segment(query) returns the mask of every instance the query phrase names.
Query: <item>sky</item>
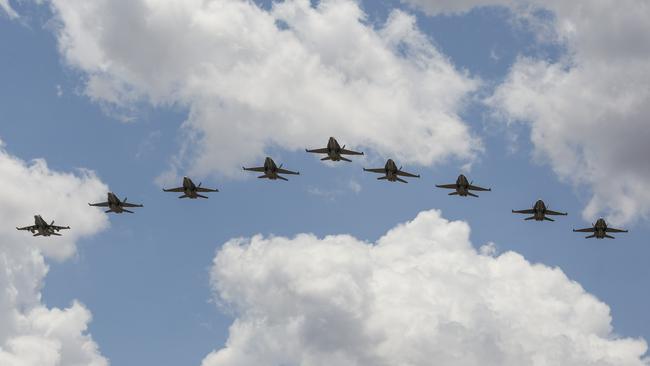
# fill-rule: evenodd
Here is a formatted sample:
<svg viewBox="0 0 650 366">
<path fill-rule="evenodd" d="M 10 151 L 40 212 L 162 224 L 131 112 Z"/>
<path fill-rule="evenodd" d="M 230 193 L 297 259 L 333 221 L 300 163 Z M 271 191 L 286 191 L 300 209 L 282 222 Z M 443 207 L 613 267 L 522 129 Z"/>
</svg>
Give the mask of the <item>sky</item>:
<svg viewBox="0 0 650 366">
<path fill-rule="evenodd" d="M 650 5 L 642 0 L 578 2 L 522 0 L 287 1 L 283 2 L 223 0 L 29 1 L 0 0 L 0 183 L 0 218 L 0 361 L 4 365 L 425 365 L 434 359 L 445 365 L 649 365 L 646 340 L 650 338 L 648 242 L 650 209 L 649 108 Z M 324 163 L 303 149 L 324 147 L 329 136 L 367 154 L 350 162 Z M 261 165 L 266 155 L 300 173 L 287 182 L 260 180 L 240 167 Z M 34 238 L 13 228 L 32 224 L 35 213 L 72 228 L 59 238 Z M 179 186 L 184 175 L 219 191 L 206 200 L 180 200 L 160 189 Z M 382 181 L 361 169 L 382 167 L 388 157 L 420 176 L 405 184 Z M 453 183 L 460 172 L 490 191 L 475 199 L 450 196 L 434 184 Z M 85 204 L 104 200 L 108 190 L 143 206 L 133 214 L 106 214 Z M 616 240 L 588 240 L 570 229 L 588 227 L 600 217 L 631 232 L 616 235 Z M 552 209 L 570 213 L 554 222 L 530 222 L 509 210 L 529 208 L 539 198 Z"/>
</svg>

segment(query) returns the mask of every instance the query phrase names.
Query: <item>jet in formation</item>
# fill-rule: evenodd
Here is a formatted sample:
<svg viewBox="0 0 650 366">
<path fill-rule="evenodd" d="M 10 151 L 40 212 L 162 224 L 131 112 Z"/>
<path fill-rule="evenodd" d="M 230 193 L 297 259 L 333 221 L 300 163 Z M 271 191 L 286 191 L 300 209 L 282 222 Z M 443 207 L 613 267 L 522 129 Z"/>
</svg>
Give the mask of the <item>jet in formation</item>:
<svg viewBox="0 0 650 366">
<path fill-rule="evenodd" d="M 387 180 L 391 182 L 399 181 L 403 183 L 409 183 L 405 180 L 398 177 L 401 176 L 419 178 L 421 175 L 417 175 L 403 171 L 402 172 L 402 167 L 398 168 L 395 163 L 392 159 L 388 159 L 386 163 L 384 168 L 369 169 L 363 168 L 364 171 L 368 172 L 384 174 L 385 175 L 376 179 L 381 180 Z"/>
<path fill-rule="evenodd" d="M 328 155 L 320 160 L 344 161 L 351 162 L 351 160 L 344 157 L 341 155 L 364 155 L 364 153 L 345 149 L 345 144 L 342 148 L 334 137 L 330 137 L 327 144 L 327 148 L 314 149 L 310 150 L 306 148 L 306 152 L 313 153 L 324 154 Z"/>
<path fill-rule="evenodd" d="M 70 229 L 70 226 L 58 226 L 54 225 L 54 220 L 49 224 L 39 215 L 34 215 L 35 224 L 31 226 L 21 227 L 15 228 L 18 230 L 25 230 L 29 231 L 36 236 L 51 236 L 49 235 L 62 236 L 57 232 L 64 229 Z"/>
<path fill-rule="evenodd" d="M 203 198 L 207 199 L 209 197 L 204 195 L 199 194 L 199 192 L 203 193 L 212 192 L 218 192 L 218 189 L 203 188 L 200 183 L 196 186 L 191 179 L 187 177 L 183 177 L 182 187 L 175 188 L 169 189 L 163 189 L 164 192 L 178 192 L 184 194 L 177 198 L 188 198 L 192 199 Z"/>
<path fill-rule="evenodd" d="M 135 213 L 125 208 L 142 207 L 144 206 L 141 204 L 137 204 L 127 203 L 127 199 L 126 196 L 122 202 L 113 192 L 108 192 L 107 197 L 107 202 L 96 203 L 90 204 L 89 202 L 89 206 L 100 207 L 108 207 L 109 209 L 105 211 L 106 213 L 113 212 L 118 214 L 124 212 Z"/>
<path fill-rule="evenodd" d="M 599 239 L 608 238 L 612 239 L 616 238 L 606 233 L 623 233 L 628 232 L 628 230 L 616 229 L 608 227 L 605 220 L 603 218 L 599 218 L 595 224 L 590 228 L 578 229 L 574 229 L 573 232 L 577 232 L 594 233 L 584 238 L 595 238 Z"/>
<path fill-rule="evenodd" d="M 265 173 L 257 178 L 266 178 L 271 180 L 275 180 L 280 179 L 288 182 L 288 179 L 279 175 L 280 174 L 287 174 L 298 175 L 301 173 L 283 169 L 282 168 L 282 164 L 278 167 L 275 163 L 269 156 L 265 158 L 264 166 L 260 167 L 256 167 L 250 168 L 243 167 L 243 171 L 244 170 L 248 171 L 261 172 Z"/>
<path fill-rule="evenodd" d="M 546 216 L 547 215 L 567 215 L 567 213 L 558 212 L 547 209 L 545 203 L 541 200 L 539 200 L 534 204 L 532 209 L 522 210 L 512 210 L 513 213 L 526 214 L 532 214 L 533 216 L 525 218 L 525 220 L 532 220 L 541 221 L 545 220 L 550 221 L 556 221 Z"/>
<path fill-rule="evenodd" d="M 479 191 L 491 191 L 491 188 L 484 188 L 477 186 L 472 185 L 472 182 L 468 182 L 467 178 L 462 174 L 460 174 L 457 179 L 456 184 L 451 184 L 435 185 L 439 188 L 453 189 L 456 191 L 448 194 L 451 195 L 458 195 L 463 197 L 470 196 L 474 197 L 478 197 L 478 195 L 471 193 L 470 190 Z"/>
</svg>

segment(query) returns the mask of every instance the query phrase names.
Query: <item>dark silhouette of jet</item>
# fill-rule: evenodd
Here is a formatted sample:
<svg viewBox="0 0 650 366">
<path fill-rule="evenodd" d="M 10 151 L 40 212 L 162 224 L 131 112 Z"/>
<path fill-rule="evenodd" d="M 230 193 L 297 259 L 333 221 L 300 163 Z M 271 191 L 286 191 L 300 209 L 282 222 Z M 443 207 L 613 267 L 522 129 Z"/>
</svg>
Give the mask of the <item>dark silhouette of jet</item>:
<svg viewBox="0 0 650 366">
<path fill-rule="evenodd" d="M 606 233 L 623 233 L 628 232 L 628 230 L 616 229 L 608 227 L 605 220 L 603 218 L 599 218 L 595 224 L 591 228 L 577 229 L 572 230 L 575 232 L 579 232 L 594 233 L 584 238 L 594 238 L 601 239 L 605 238 L 614 239 L 616 238 Z"/>
<path fill-rule="evenodd" d="M 534 204 L 532 209 L 522 210 L 512 210 L 513 213 L 528 214 L 534 215 L 525 219 L 526 220 L 532 220 L 541 221 L 545 220 L 550 221 L 556 221 L 546 216 L 547 215 L 567 215 L 567 213 L 558 212 L 546 209 L 546 206 L 542 200 L 539 200 Z"/>
<path fill-rule="evenodd" d="M 35 224 L 31 226 L 19 227 L 15 228 L 18 230 L 26 230 L 31 232 L 35 236 L 51 236 L 49 235 L 62 236 L 57 232 L 64 229 L 70 229 L 70 226 L 58 226 L 54 225 L 54 220 L 49 224 L 39 215 L 34 215 Z"/>
<path fill-rule="evenodd" d="M 327 148 L 314 149 L 310 150 L 306 148 L 306 152 L 313 153 L 326 154 L 328 155 L 320 160 L 344 161 L 351 162 L 351 160 L 344 157 L 341 155 L 364 155 L 364 153 L 345 149 L 345 144 L 342 148 L 334 137 L 330 137 L 327 144 Z"/>
<path fill-rule="evenodd" d="M 187 177 L 183 177 L 182 187 L 175 188 L 169 189 L 163 189 L 164 192 L 181 192 L 184 194 L 177 198 L 191 198 L 189 199 L 203 198 L 207 199 L 209 197 L 204 195 L 199 194 L 199 192 L 203 193 L 210 192 L 218 192 L 218 189 L 203 188 L 200 183 L 196 186 L 191 179 Z"/>
<path fill-rule="evenodd" d="M 109 209 L 105 211 L 106 213 L 113 212 L 118 214 L 123 212 L 134 213 L 134 212 L 124 208 L 126 207 L 130 208 L 137 207 L 143 207 L 143 204 L 137 204 L 127 203 L 127 198 L 125 197 L 123 201 L 120 201 L 118 197 L 112 192 L 108 192 L 107 197 L 107 202 L 96 203 L 92 204 L 88 202 L 89 206 L 100 207 L 108 207 Z"/>
<path fill-rule="evenodd" d="M 363 168 L 364 171 L 368 172 L 384 174 L 385 175 L 376 179 L 381 180 L 387 180 L 391 182 L 399 181 L 405 183 L 409 183 L 405 180 L 398 177 L 400 176 L 420 178 L 420 175 L 417 175 L 403 171 L 402 172 L 402 167 L 398 168 L 395 163 L 392 159 L 388 159 L 386 163 L 384 168 L 369 169 Z"/>
<path fill-rule="evenodd" d="M 470 192 L 470 190 L 481 191 L 491 191 L 491 188 L 484 188 L 472 185 L 472 182 L 468 182 L 467 178 L 462 174 L 460 174 L 457 179 L 456 184 L 451 184 L 435 185 L 439 188 L 453 189 L 456 191 L 448 194 L 450 195 L 458 195 L 463 197 L 470 196 L 475 197 L 479 196 Z"/>
<path fill-rule="evenodd" d="M 280 174 L 289 174 L 298 175 L 301 173 L 283 169 L 282 168 L 282 164 L 278 167 L 275 163 L 270 157 L 266 157 L 263 167 L 257 167 L 249 168 L 243 167 L 244 170 L 248 171 L 261 172 L 265 173 L 257 178 L 266 178 L 272 180 L 280 179 L 285 181 L 289 180 L 279 175 Z"/>
</svg>

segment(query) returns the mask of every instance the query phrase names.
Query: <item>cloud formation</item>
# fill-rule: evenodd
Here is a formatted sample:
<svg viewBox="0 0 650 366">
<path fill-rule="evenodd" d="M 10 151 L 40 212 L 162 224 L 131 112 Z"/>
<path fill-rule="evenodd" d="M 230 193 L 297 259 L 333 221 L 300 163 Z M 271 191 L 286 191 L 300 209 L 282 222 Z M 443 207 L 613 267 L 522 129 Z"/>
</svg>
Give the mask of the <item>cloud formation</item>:
<svg viewBox="0 0 650 366">
<path fill-rule="evenodd" d="M 349 146 L 363 146 L 406 163 L 432 164 L 448 158 L 471 160 L 482 147 L 458 115 L 468 95 L 478 88 L 478 82 L 453 66 L 417 28 L 414 17 L 397 10 L 392 12 L 385 23 L 374 27 L 354 0 L 325 0 L 312 7 L 309 0 L 292 0 L 274 4 L 270 10 L 264 10 L 250 1 L 148 0 L 109 1 L 51 0 L 52 9 L 59 24 L 57 32 L 60 50 L 67 64 L 86 73 L 86 95 L 95 101 L 128 108 L 143 101 L 156 105 L 180 105 L 189 109 L 189 116 L 183 125 L 186 139 L 177 167 L 201 175 L 217 172 L 231 175 L 244 162 L 258 160 L 270 146 L 279 146 L 291 150 L 324 144 L 329 136 L 336 136 Z"/>
<path fill-rule="evenodd" d="M 585 220 L 592 220 L 599 213 L 608 213 L 612 222 L 621 223 L 634 221 L 639 217 L 650 218 L 650 191 L 647 183 L 650 179 L 650 148 L 647 142 L 650 138 L 650 62 L 650 22 L 646 21 L 650 13 L 650 3 L 644 0 L 606 0 L 592 1 L 587 5 L 580 1 L 544 0 L 513 1 L 509 0 L 467 0 L 453 3 L 423 0 L 405 0 L 409 4 L 418 6 L 430 14 L 467 11 L 476 6 L 500 5 L 509 6 L 515 16 L 531 19 L 530 13 L 542 9 L 552 12 L 553 17 L 534 20 L 546 33 L 539 39 L 556 43 L 567 49 L 567 54 L 557 62 L 522 57 L 514 64 L 506 81 L 487 102 L 508 122 L 521 121 L 530 124 L 532 141 L 538 158 L 549 163 L 559 177 L 576 185 L 589 185 L 592 189 L 592 196 L 583 213 Z"/>
<path fill-rule="evenodd" d="M 649 362 L 641 358 L 648 348 L 645 341 L 618 337 L 613 333 L 609 308 L 558 269 L 528 262 L 519 254 L 508 252 L 495 257 L 492 250 L 476 251 L 469 241 L 469 227 L 465 222 L 444 220 L 436 210 L 420 213 L 414 220 L 391 230 L 373 245 L 346 235 L 327 236 L 321 239 L 309 234 L 300 234 L 293 238 L 257 236 L 230 240 L 217 252 L 211 272 L 211 281 L 218 301 L 236 315 L 225 347 L 210 354 L 203 360 L 202 366 L 305 365 L 430 365 L 433 359 L 439 365 L 500 365 L 648 366 Z"/>
<path fill-rule="evenodd" d="M 107 218 L 98 211 L 88 207 L 86 202 L 106 193 L 107 187 L 92 172 L 82 171 L 76 174 L 56 172 L 49 169 L 44 160 L 36 160 L 28 163 L 13 156 L 3 149 L 0 141 L 0 218 L 3 224 L 0 231 L 0 365 L 14 366 L 107 365 L 108 361 L 99 353 L 97 345 L 86 331 L 92 315 L 81 303 L 75 301 L 66 309 L 48 308 L 42 303 L 40 290 L 48 270 L 44 255 L 57 260 L 63 260 L 75 254 L 77 240 L 101 231 L 108 226 Z M 60 237 L 32 237 L 30 232 L 18 231 L 14 227 L 33 225 L 35 214 L 41 214 L 45 220 L 56 219 L 58 224 L 72 227 Z"/>
</svg>

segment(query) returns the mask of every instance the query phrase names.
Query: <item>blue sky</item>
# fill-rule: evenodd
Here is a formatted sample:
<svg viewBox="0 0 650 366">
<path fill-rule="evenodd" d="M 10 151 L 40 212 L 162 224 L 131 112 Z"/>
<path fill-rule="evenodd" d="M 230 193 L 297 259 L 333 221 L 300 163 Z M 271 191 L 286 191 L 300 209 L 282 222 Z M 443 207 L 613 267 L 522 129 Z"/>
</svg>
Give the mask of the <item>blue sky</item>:
<svg viewBox="0 0 650 366">
<path fill-rule="evenodd" d="M 613 241 L 585 240 L 570 229 L 589 225 L 580 215 L 591 196 L 591 186 L 559 178 L 550 164 L 534 157 L 529 124 L 502 125 L 494 122 L 490 108 L 478 100 L 504 81 L 517 58 L 523 55 L 555 62 L 565 53 L 562 45 L 537 43 L 534 29 L 515 23 L 509 11 L 502 8 L 478 8 L 464 14 L 428 16 L 394 1 L 366 1 L 361 4 L 371 23 L 383 23 L 391 9 L 398 7 L 416 15 L 418 26 L 457 69 L 485 82 L 461 112 L 462 119 L 485 145 L 468 174 L 477 184 L 494 188 L 477 199 L 450 197 L 433 185 L 454 182 L 465 160 L 452 157 L 440 164 L 425 166 L 415 163 L 403 163 L 405 170 L 421 173 L 421 179 L 411 179 L 409 185 L 381 183 L 360 167 L 381 164 L 388 157 L 369 150 L 370 160 L 361 163 L 324 165 L 311 155 L 271 145 L 264 150 L 284 167 L 302 172 L 288 182 L 261 181 L 243 172 L 234 178 L 213 173 L 193 179 L 220 190 L 207 200 L 187 201 L 162 192 L 156 181 L 183 145 L 181 124 L 188 118 L 188 107 L 179 104 L 155 106 L 145 102 L 137 102 L 134 122 L 124 123 L 116 119 L 111 106 L 93 100 L 83 93 L 85 73 L 67 64 L 58 51 L 48 6 L 12 2 L 21 20 L 0 16 L 0 41 L 4 50 L 0 62 L 0 109 L 2 113 L 0 136 L 8 152 L 25 160 L 45 158 L 51 170 L 72 171 L 81 167 L 91 169 L 118 195 L 145 205 L 133 215 L 111 215 L 108 229 L 78 242 L 78 256 L 63 262 L 48 260 L 50 267 L 42 292 L 47 307 L 67 307 L 76 298 L 93 313 L 89 331 L 103 354 L 115 365 L 197 365 L 209 352 L 224 345 L 233 317 L 215 305 L 208 274 L 216 251 L 229 239 L 257 234 L 287 236 L 308 232 L 320 237 L 331 234 L 348 234 L 371 243 L 397 224 L 410 220 L 420 211 L 437 208 L 447 220 L 465 220 L 471 225 L 471 241 L 475 247 L 494 241 L 499 253 L 514 250 L 531 262 L 557 267 L 610 307 L 615 334 L 650 339 L 650 293 L 646 290 L 650 275 L 647 219 L 625 222 L 630 231 Z M 526 222 L 509 210 L 527 208 L 540 197 L 553 209 L 570 212 L 553 223 Z M 339 141 L 353 147 L 359 145 L 342 135 Z M 241 161 L 240 165 L 261 164 L 261 159 Z M 362 187 L 357 193 L 350 188 L 350 180 Z"/>
</svg>

